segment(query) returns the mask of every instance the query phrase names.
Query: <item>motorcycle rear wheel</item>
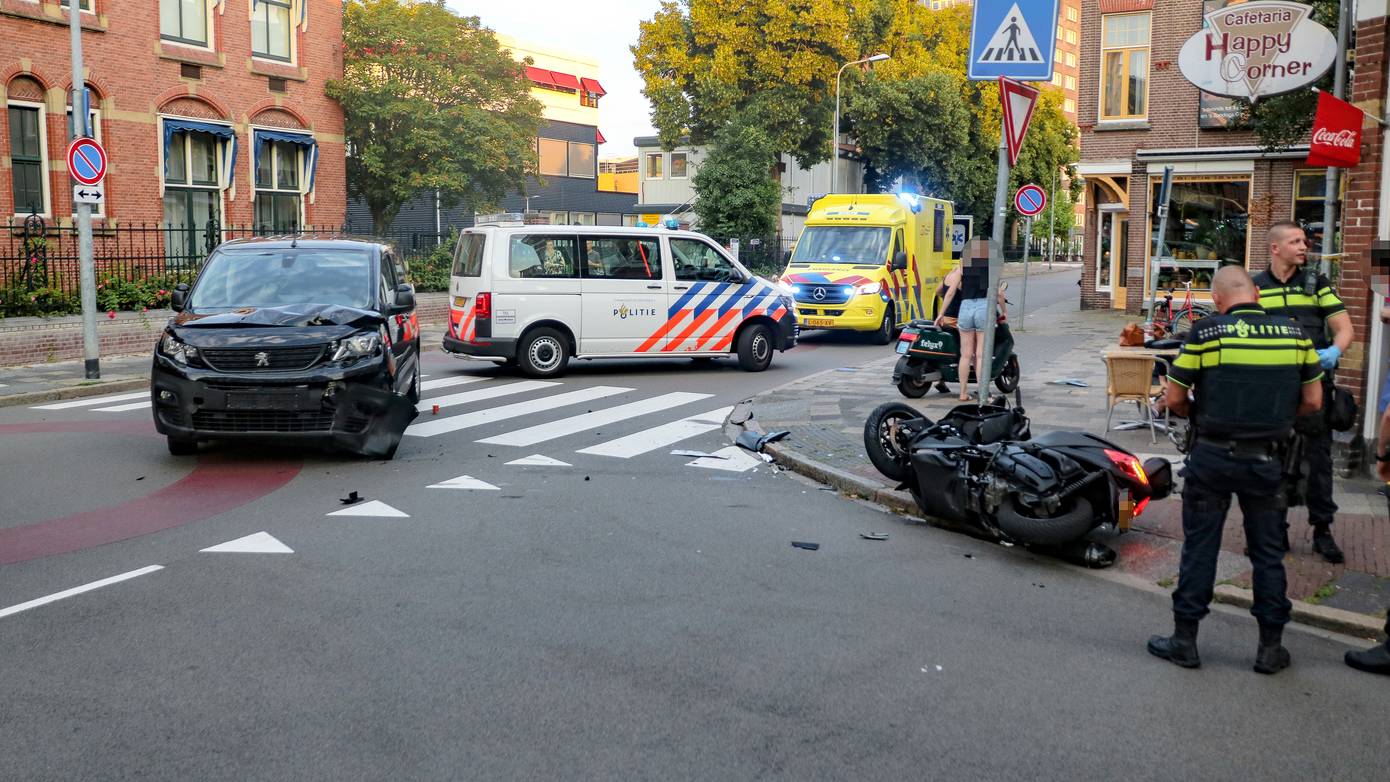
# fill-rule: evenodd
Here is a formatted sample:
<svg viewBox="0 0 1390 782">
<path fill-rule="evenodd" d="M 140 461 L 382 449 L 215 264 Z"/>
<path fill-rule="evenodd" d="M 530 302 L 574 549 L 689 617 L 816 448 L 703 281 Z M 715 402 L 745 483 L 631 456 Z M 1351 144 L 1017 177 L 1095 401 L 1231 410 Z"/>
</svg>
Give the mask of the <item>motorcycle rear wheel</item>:
<svg viewBox="0 0 1390 782">
<path fill-rule="evenodd" d="M 1056 514 L 1049 517 L 1031 515 L 1035 512 L 1019 504 L 1016 496 L 1010 496 L 996 511 L 997 526 L 1012 539 L 1025 543 L 1039 545 L 1059 545 L 1081 537 L 1091 530 L 1094 520 L 1094 513 L 1091 505 L 1086 499 L 1079 497 L 1075 498 Z"/>
<path fill-rule="evenodd" d="M 915 419 L 927 424 L 931 423 L 919 411 L 909 405 L 899 402 L 888 402 L 879 406 L 872 411 L 865 424 L 863 437 L 867 455 L 873 464 L 885 477 L 898 482 L 906 480 L 910 473 L 908 445 L 911 433 L 903 429 L 902 424 Z"/>
</svg>

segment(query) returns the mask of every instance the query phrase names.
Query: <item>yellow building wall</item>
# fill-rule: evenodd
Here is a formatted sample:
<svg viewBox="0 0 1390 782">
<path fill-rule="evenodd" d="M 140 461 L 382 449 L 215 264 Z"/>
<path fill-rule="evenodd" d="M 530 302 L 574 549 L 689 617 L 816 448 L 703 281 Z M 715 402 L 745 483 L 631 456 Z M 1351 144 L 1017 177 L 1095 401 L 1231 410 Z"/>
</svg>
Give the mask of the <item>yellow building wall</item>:
<svg viewBox="0 0 1390 782">
<path fill-rule="evenodd" d="M 599 172 L 598 177 L 598 183 L 597 187 L 598 191 L 637 194 L 639 192 L 637 172 L 619 173 L 609 173 Z"/>
<path fill-rule="evenodd" d="M 570 74 L 578 78 L 588 78 L 600 81 L 598 62 L 575 53 L 554 49 L 543 49 L 527 44 L 505 35 L 497 34 L 497 39 L 504 49 L 509 49 L 517 61 L 529 57 L 535 67 Z M 578 94 L 533 87 L 530 94 L 544 105 L 543 115 L 546 119 L 593 126 L 599 126 L 599 109 L 582 106 Z"/>
</svg>

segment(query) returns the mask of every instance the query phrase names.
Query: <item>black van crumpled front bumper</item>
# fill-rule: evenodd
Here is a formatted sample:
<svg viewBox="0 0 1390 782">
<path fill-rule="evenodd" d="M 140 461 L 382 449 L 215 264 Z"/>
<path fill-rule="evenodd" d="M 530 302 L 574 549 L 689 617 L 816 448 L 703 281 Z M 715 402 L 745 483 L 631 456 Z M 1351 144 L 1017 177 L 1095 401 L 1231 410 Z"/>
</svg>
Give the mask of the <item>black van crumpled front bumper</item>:
<svg viewBox="0 0 1390 782">
<path fill-rule="evenodd" d="M 321 366 L 298 372 L 229 373 L 179 364 L 156 351 L 152 371 L 151 391 L 156 431 L 174 438 L 193 440 L 273 439 L 346 449 L 370 456 L 384 456 L 392 452 L 407 425 L 419 414 L 408 398 L 392 392 L 392 379 L 384 356 L 372 356 L 345 367 Z"/>
</svg>

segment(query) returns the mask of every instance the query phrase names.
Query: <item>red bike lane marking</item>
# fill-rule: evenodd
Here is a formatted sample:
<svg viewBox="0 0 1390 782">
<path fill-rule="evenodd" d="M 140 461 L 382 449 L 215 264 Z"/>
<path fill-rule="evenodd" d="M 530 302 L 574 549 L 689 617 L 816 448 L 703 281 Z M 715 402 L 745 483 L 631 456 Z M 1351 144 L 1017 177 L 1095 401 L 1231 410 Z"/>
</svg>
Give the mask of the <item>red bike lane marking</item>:
<svg viewBox="0 0 1390 782">
<path fill-rule="evenodd" d="M 148 495 L 114 505 L 0 531 L 0 566 L 95 547 L 207 519 L 257 500 L 286 485 L 298 475 L 303 465 L 297 462 L 282 461 L 246 463 L 219 460 L 216 456 L 205 456 L 189 474 L 171 484 Z M 152 424 L 132 422 L 68 422 L 60 423 L 28 423 L 0 425 L 0 434 L 71 432 L 133 434 L 154 434 Z"/>
</svg>

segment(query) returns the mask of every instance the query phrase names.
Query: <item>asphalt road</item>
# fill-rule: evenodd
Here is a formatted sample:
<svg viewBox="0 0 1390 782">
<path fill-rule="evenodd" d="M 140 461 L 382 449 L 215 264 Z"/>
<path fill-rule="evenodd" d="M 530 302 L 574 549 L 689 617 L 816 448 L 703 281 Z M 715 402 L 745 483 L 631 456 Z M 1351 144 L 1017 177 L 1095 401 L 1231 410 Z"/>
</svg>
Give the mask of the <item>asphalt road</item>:
<svg viewBox="0 0 1390 782">
<path fill-rule="evenodd" d="M 816 372 L 861 363 L 887 349 L 815 332 L 761 375 L 743 374 L 730 361 L 577 363 L 559 385 L 504 391 L 521 379 L 432 353 L 426 411 L 392 463 L 259 447 L 215 448 L 192 460 L 168 456 L 144 409 L 103 410 L 139 402 L 118 400 L 53 410 L 0 408 L 0 660 L 0 779 L 439 779 L 552 778 L 785 779 L 1368 778 L 1383 776 L 1390 754 L 1383 736 L 1387 683 L 1344 668 L 1340 639 L 1290 632 L 1295 668 L 1271 679 L 1250 672 L 1256 633 L 1250 617 L 1220 610 L 1202 627 L 1203 670 L 1184 671 L 1148 657 L 1143 640 L 1168 626 L 1167 600 L 1052 561 L 898 519 L 755 461 L 712 460 L 713 470 L 669 451 L 726 449 L 717 413 L 756 391 Z M 1033 280 L 1029 307 L 1075 299 L 1074 272 Z M 333 516 L 350 490 L 407 516 Z M 128 579 L 19 611 L 12 608 L 123 573 Z M 247 537 L 281 553 L 202 552 Z M 568 466 L 506 464 L 536 455 Z M 864 541 L 859 532 L 889 532 L 889 541 Z M 572 404 L 526 403 L 568 394 Z"/>
</svg>

